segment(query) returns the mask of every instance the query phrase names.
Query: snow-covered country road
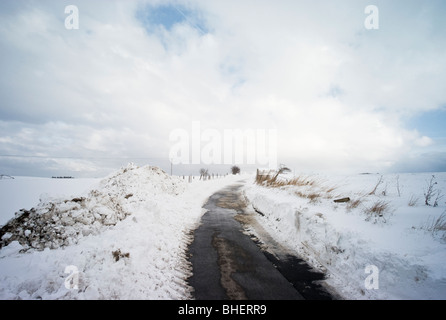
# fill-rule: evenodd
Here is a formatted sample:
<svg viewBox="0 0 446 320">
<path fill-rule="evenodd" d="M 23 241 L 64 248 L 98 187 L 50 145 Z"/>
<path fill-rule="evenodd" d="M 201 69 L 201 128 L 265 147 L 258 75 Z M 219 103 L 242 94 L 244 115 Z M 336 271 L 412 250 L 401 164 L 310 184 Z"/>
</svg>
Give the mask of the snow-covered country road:
<svg viewBox="0 0 446 320">
<path fill-rule="evenodd" d="M 284 255 L 277 244 L 263 243 L 261 248 L 268 248 L 268 252 L 262 250 L 244 230 L 243 224 L 249 224 L 249 213 L 241 191 L 243 184 L 237 183 L 217 192 L 210 197 L 204 207 L 207 211 L 202 218 L 201 225 L 194 231 L 194 240 L 189 249 L 190 258 L 193 274 L 189 281 L 194 289 L 194 299 L 215 300 L 239 300 L 243 299 L 256 300 L 291 300 L 314 299 L 331 299 L 330 295 L 312 280 L 321 280 L 323 275 L 313 271 L 302 261 L 295 257 Z M 264 236 L 261 241 L 266 241 Z"/>
<path fill-rule="evenodd" d="M 295 267 L 300 265 L 289 256 L 299 255 L 313 268 L 325 274 L 324 285 L 335 288 L 341 299 L 446 299 L 446 203 L 442 197 L 446 190 L 446 173 L 371 174 L 329 175 L 316 174 L 287 177 L 295 184 L 271 187 L 256 184 L 254 175 L 228 176 L 204 181 L 196 178 L 190 184 L 180 177 L 170 176 L 158 168 L 149 166 L 139 167 L 130 164 L 100 180 L 71 179 L 65 180 L 23 177 L 0 180 L 0 299 L 119 299 L 180 300 L 200 298 L 200 289 L 191 287 L 191 276 L 196 275 L 190 257 L 193 232 L 211 216 L 228 219 L 236 227 L 232 234 L 221 232 L 207 242 L 213 255 L 233 248 L 230 236 L 242 237 L 241 230 L 249 236 L 288 281 L 297 286 Z M 434 178 L 432 206 L 424 204 L 426 188 Z M 233 255 L 230 260 L 213 262 L 218 279 L 218 262 L 231 272 Z M 238 183 L 242 197 L 229 190 L 219 191 Z M 372 215 L 378 203 L 385 208 L 379 214 Z M 338 203 L 333 200 L 349 196 L 350 202 Z M 233 273 L 233 279 L 245 286 L 239 274 Z M 249 205 L 243 210 L 238 209 L 243 199 Z M 253 296 L 247 288 L 244 294 L 249 298 Z M 226 295 L 226 290 L 220 288 L 220 295 Z M 238 181 L 242 179 L 247 182 L 241 186 Z M 73 276 L 76 283 L 67 282 Z M 305 297 L 309 292 L 298 291 Z M 280 265 L 285 260 L 289 265 Z"/>
</svg>

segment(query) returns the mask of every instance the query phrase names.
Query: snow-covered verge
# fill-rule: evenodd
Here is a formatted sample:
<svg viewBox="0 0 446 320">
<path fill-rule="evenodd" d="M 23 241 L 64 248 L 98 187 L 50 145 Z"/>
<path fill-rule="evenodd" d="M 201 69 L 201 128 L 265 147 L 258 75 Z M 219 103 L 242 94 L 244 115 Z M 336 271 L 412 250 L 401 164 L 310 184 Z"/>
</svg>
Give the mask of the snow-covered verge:
<svg viewBox="0 0 446 320">
<path fill-rule="evenodd" d="M 343 176 L 314 175 L 298 178 L 295 185 L 274 187 L 259 186 L 251 180 L 244 189 L 246 196 L 251 202 L 254 209 L 259 213 L 256 218 L 272 236 L 308 260 L 316 268 L 326 271 L 328 284 L 336 289 L 345 299 L 446 299 L 446 199 L 442 197 L 446 190 L 446 173 L 420 173 L 416 174 L 385 175 L 369 174 Z M 430 184 L 432 188 L 432 196 L 426 205 L 425 200 Z M 338 202 L 333 201 L 349 197 L 349 202 Z"/>
<path fill-rule="evenodd" d="M 186 299 L 191 297 L 187 279 L 190 274 L 190 266 L 186 258 L 187 245 L 190 240 L 189 232 L 195 228 L 203 213 L 202 205 L 211 194 L 226 185 L 241 178 L 234 176 L 206 181 L 196 181 L 189 184 L 180 178 L 172 177 L 155 167 L 129 165 L 100 181 L 90 190 L 75 197 L 53 197 L 47 194 L 33 209 L 21 211 L 2 228 L 0 256 L 0 299 Z"/>
</svg>

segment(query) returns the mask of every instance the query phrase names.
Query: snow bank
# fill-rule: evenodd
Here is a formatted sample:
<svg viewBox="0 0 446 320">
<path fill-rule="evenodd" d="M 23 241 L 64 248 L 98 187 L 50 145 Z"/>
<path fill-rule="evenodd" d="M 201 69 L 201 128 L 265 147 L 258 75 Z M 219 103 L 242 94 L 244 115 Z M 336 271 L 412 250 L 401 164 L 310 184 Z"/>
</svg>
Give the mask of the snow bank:
<svg viewBox="0 0 446 320">
<path fill-rule="evenodd" d="M 17 223 L 1 236 L 4 246 L 0 251 L 0 299 L 190 299 L 190 289 L 186 280 L 190 274 L 190 266 L 185 256 L 190 237 L 190 231 L 194 229 L 203 212 L 202 205 L 213 192 L 234 181 L 235 177 L 231 177 L 188 184 L 179 178 L 169 176 L 157 168 L 148 166 L 140 167 L 129 165 L 99 182 L 90 192 L 80 197 L 67 199 L 47 197 L 27 213 L 22 211 L 17 218 L 10 221 L 7 225 L 12 226 L 20 218 L 27 225 Z"/>
<path fill-rule="evenodd" d="M 14 241 L 18 241 L 25 249 L 32 248 L 42 250 L 46 248 L 54 249 L 77 242 L 81 237 L 100 233 L 107 226 L 113 226 L 131 214 L 138 202 L 131 199 L 153 198 L 160 194 L 177 195 L 185 190 L 185 182 L 167 175 L 160 169 L 155 167 L 145 167 L 139 170 L 135 166 L 130 165 L 100 182 L 98 188 L 93 190 L 85 197 L 78 197 L 71 199 L 54 199 L 49 196 L 41 201 L 37 207 L 30 210 L 21 209 L 17 214 L 15 218 L 9 221 L 2 229 L 0 233 L 0 248 Z M 139 209 L 149 209 L 144 207 Z"/>
<path fill-rule="evenodd" d="M 439 202 L 437 207 L 424 205 L 424 193 L 433 174 L 407 174 L 402 175 L 315 176 L 310 179 L 311 183 L 297 186 L 284 186 L 277 188 L 268 188 L 250 184 L 246 187 L 245 192 L 254 209 L 261 213 L 255 217 L 274 237 L 307 259 L 316 268 L 327 272 L 328 277 L 327 283 L 336 288 L 346 299 L 446 299 L 446 230 L 432 230 L 432 224 L 440 217 L 445 215 L 445 200 Z M 437 191 L 441 194 L 446 188 L 446 173 L 435 173 Z M 385 204 L 383 211 L 371 210 L 378 203 Z M 333 200 L 349 197 L 350 201 L 337 203 Z M 377 272 L 371 272 L 375 266 Z"/>
</svg>

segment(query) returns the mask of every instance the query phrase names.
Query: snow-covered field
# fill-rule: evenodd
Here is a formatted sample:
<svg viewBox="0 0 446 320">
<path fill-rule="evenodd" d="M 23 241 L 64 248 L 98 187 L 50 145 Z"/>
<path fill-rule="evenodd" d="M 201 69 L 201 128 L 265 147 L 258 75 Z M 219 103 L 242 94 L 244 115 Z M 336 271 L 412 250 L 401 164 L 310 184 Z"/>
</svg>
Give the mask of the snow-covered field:
<svg viewBox="0 0 446 320">
<path fill-rule="evenodd" d="M 253 176 L 229 176 L 218 179 L 188 183 L 180 178 L 171 177 L 156 167 L 129 165 L 103 179 L 91 180 L 66 180 L 18 178 L 13 180 L 0 180 L 2 198 L 1 225 L 5 224 L 20 209 L 26 209 L 18 213 L 22 223 L 1 236 L 0 263 L 0 299 L 188 299 L 192 296 L 186 280 L 190 273 L 190 266 L 186 258 L 186 249 L 191 238 L 189 233 L 197 226 L 204 211 L 202 205 L 212 193 L 243 178 L 247 181 L 243 191 L 254 208 L 263 214 L 255 216 L 267 231 L 286 246 L 304 256 L 316 267 L 327 271 L 329 284 L 334 287 L 347 299 L 446 299 L 446 238 L 444 221 L 434 226 L 438 218 L 446 216 L 446 198 L 442 197 L 446 189 L 446 173 L 428 173 L 389 175 L 368 174 L 343 176 L 327 175 L 302 176 L 296 185 L 272 188 L 256 185 Z M 424 205 L 425 195 L 433 174 L 431 206 Z M 350 202 L 334 203 L 335 199 L 350 197 Z"/>
<path fill-rule="evenodd" d="M 264 215 L 257 215 L 258 221 L 277 239 L 309 260 L 314 267 L 327 271 L 329 284 L 347 299 L 446 299 L 446 208 L 444 195 L 446 191 L 446 173 L 419 173 L 415 174 L 391 174 L 385 175 L 369 174 L 342 176 L 302 175 L 296 185 L 267 188 L 252 183 L 247 185 L 245 193 L 255 209 Z M 432 187 L 431 207 L 424 204 L 429 184 Z M 349 202 L 334 202 L 335 199 L 350 198 Z"/>
</svg>

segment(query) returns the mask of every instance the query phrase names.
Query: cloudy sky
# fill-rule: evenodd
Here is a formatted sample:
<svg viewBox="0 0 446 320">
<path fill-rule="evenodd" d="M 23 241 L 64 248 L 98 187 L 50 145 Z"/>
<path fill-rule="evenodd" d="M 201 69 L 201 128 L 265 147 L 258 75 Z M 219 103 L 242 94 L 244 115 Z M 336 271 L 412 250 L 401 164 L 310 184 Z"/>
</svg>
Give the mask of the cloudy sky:
<svg viewBox="0 0 446 320">
<path fill-rule="evenodd" d="M 48 176 L 56 175 L 103 176 L 131 161 L 140 165 L 153 164 L 170 171 L 171 133 L 180 130 L 192 133 L 193 124 L 200 123 L 200 132 L 207 130 L 223 134 L 226 130 L 274 130 L 277 134 L 277 159 L 297 171 L 406 172 L 446 170 L 446 6 L 443 0 L 417 1 L 377 1 L 347 0 L 338 1 L 194 0 L 163 1 L 153 0 L 81 0 L 2 0 L 0 6 L 0 174 Z M 379 29 L 367 29 L 364 23 L 368 16 L 364 8 L 373 3 L 379 10 Z M 64 8 L 73 4 L 79 9 L 79 29 L 66 29 L 66 22 L 74 22 Z M 187 173 L 187 166 L 177 166 L 177 173 Z"/>
</svg>

